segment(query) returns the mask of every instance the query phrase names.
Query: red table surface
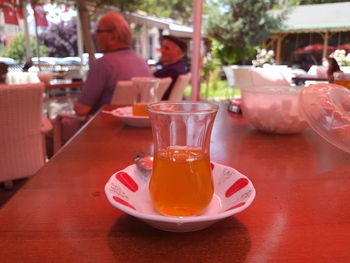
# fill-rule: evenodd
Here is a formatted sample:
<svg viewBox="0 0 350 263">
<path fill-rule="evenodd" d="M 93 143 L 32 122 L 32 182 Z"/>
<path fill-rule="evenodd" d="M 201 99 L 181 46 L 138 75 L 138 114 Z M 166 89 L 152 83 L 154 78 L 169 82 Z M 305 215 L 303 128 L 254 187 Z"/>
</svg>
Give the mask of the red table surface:
<svg viewBox="0 0 350 263">
<path fill-rule="evenodd" d="M 9 262 L 309 262 L 350 262 L 350 155 L 329 144 L 311 130 L 294 135 L 271 135 L 259 132 L 247 123 L 242 116 L 227 111 L 222 104 L 213 129 L 211 144 L 211 160 L 234 167 L 252 180 L 257 192 L 255 201 L 244 211 L 219 222 L 204 230 L 188 233 L 173 233 L 157 230 L 111 206 L 104 195 L 104 185 L 113 173 L 131 164 L 137 153 L 149 150 L 152 145 L 151 128 L 134 128 L 125 125 L 117 118 L 105 113 L 100 113 L 67 145 L 28 181 L 24 186 L 0 211 L 0 262 Z M 109 110 L 115 107 L 109 105 L 104 108 Z"/>
</svg>

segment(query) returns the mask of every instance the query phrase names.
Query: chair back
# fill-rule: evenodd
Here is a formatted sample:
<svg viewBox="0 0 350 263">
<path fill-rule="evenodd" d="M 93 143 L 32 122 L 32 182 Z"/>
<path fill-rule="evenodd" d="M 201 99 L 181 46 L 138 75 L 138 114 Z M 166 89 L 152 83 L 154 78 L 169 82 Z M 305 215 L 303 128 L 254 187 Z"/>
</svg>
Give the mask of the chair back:
<svg viewBox="0 0 350 263">
<path fill-rule="evenodd" d="M 133 103 L 136 95 L 136 91 L 133 86 L 133 82 L 131 80 L 128 80 L 124 81 L 118 81 L 111 100 L 111 104 L 120 105 L 128 105 Z"/>
<path fill-rule="evenodd" d="M 6 84 L 13 85 L 18 84 L 22 84 L 39 83 L 40 81 L 39 76 L 38 78 L 38 73 L 34 72 L 8 72 L 6 76 Z"/>
<path fill-rule="evenodd" d="M 231 66 L 223 66 L 223 70 L 224 72 L 229 86 L 232 87 L 235 85 L 235 80 L 234 76 L 233 67 Z"/>
<path fill-rule="evenodd" d="M 235 87 L 239 89 L 241 89 L 247 86 L 251 86 L 252 84 L 252 82 L 250 74 L 251 67 L 239 67 L 237 68 L 233 68 L 234 75 L 235 81 Z"/>
<path fill-rule="evenodd" d="M 307 73 L 311 75 L 316 75 L 317 73 L 317 65 L 313 65 L 308 69 Z"/>
<path fill-rule="evenodd" d="M 182 75 L 178 76 L 178 77 L 174 85 L 169 97 L 169 101 L 179 101 L 183 100 L 183 97 L 184 91 L 187 85 L 189 84 L 191 76 L 191 73 L 189 73 Z"/>
<path fill-rule="evenodd" d="M 137 92 L 131 80 L 126 80 L 128 81 L 118 81 L 111 100 L 111 104 L 120 105 L 130 105 L 134 103 Z M 165 92 L 169 86 L 171 82 L 171 77 L 166 77 L 168 78 L 164 78 L 160 79 L 159 88 L 158 86 L 157 95 L 158 100 L 160 100 Z"/>
<path fill-rule="evenodd" d="M 254 68 L 250 70 L 250 74 L 253 87 L 254 86 L 290 86 L 291 84 L 285 76 L 280 68 L 269 67 L 267 68 Z"/>
<path fill-rule="evenodd" d="M 169 87 L 171 83 L 172 79 L 169 77 L 165 78 L 161 78 L 160 81 L 159 87 L 157 91 L 157 97 L 159 101 L 160 101 L 166 91 Z"/>
<path fill-rule="evenodd" d="M 10 85 L 0 85 L 0 146 L 0 181 L 10 181 L 15 179 L 27 177 L 33 175 L 44 163 L 44 155 L 43 138 L 41 133 L 41 129 L 43 109 L 43 98 L 44 84 L 40 83 L 34 84 Z"/>
</svg>

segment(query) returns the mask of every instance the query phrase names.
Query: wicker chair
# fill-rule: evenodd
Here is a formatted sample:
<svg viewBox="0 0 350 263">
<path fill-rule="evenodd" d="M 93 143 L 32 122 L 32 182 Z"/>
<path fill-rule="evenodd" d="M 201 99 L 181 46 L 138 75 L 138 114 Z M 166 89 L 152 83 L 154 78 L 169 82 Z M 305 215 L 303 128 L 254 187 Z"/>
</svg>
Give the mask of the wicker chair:
<svg viewBox="0 0 350 263">
<path fill-rule="evenodd" d="M 43 98 L 44 84 L 40 83 L 31 84 L 11 85 L 0 85 L 0 170 L 0 182 L 5 182 L 6 187 L 12 187 L 12 180 L 28 177 L 32 175 L 44 164 L 46 157 L 44 134 L 52 129 L 51 123 L 43 115 Z"/>
</svg>

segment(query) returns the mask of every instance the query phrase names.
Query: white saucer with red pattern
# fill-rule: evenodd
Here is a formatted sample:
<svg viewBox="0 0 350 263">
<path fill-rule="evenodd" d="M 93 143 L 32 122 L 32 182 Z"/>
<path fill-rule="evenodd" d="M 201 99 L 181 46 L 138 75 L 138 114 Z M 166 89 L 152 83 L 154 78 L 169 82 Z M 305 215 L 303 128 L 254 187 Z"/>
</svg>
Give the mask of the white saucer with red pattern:
<svg viewBox="0 0 350 263">
<path fill-rule="evenodd" d="M 200 230 L 209 226 L 218 221 L 245 210 L 254 200 L 256 193 L 255 189 L 251 181 L 247 177 L 230 167 L 212 162 L 211 161 L 212 175 L 214 186 L 214 194 L 211 203 L 203 214 L 197 216 L 185 217 L 178 217 L 164 216 L 160 214 L 154 209 L 150 198 L 148 185 L 151 172 L 143 171 L 138 168 L 135 164 L 113 174 L 105 186 L 105 193 L 109 201 L 113 206 L 126 213 L 142 220 L 153 227 L 166 231 L 177 232 L 187 232 Z"/>
<path fill-rule="evenodd" d="M 130 126 L 137 127 L 149 127 L 151 126 L 149 116 L 137 116 L 133 115 L 132 108 L 131 106 L 127 106 L 125 107 L 121 107 L 116 109 L 111 112 L 112 115 L 118 118 L 126 124 Z"/>
</svg>

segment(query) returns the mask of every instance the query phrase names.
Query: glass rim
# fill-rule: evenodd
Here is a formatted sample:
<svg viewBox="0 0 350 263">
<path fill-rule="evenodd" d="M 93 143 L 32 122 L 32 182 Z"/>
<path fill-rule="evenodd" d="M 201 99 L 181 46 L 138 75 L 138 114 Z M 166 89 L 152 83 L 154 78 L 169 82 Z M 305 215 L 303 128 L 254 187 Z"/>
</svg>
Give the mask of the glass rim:
<svg viewBox="0 0 350 263">
<path fill-rule="evenodd" d="M 174 114 L 185 115 L 190 113 L 191 114 L 202 114 L 215 113 L 219 110 L 219 106 L 213 103 L 207 102 L 187 101 L 169 102 L 171 101 L 160 101 L 162 102 L 157 102 L 148 104 L 147 106 L 147 110 L 151 113 L 165 114 L 170 115 Z M 158 109 L 154 109 L 155 105 L 156 107 L 158 105 L 204 105 L 211 106 L 207 109 L 201 109 L 181 110 L 176 110 Z"/>
</svg>

